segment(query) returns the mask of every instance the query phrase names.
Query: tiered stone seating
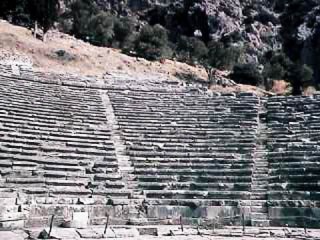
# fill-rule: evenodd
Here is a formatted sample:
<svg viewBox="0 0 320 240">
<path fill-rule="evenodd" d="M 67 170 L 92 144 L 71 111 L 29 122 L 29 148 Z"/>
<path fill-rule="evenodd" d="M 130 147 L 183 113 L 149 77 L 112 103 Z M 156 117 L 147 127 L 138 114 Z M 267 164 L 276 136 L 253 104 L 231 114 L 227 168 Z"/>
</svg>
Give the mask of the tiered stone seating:
<svg viewBox="0 0 320 240">
<path fill-rule="evenodd" d="M 251 180 L 256 131 L 257 127 L 258 101 L 257 97 L 249 94 L 241 94 L 237 96 L 231 94 L 210 96 L 202 93 L 191 91 L 162 91 L 157 92 L 135 91 L 109 91 L 109 95 L 123 135 L 126 141 L 128 152 L 135 169 L 135 174 L 139 182 L 138 188 L 143 191 L 144 195 L 149 199 L 213 199 L 238 201 L 250 199 Z"/>
<path fill-rule="evenodd" d="M 268 102 L 268 125 L 270 132 L 268 137 L 269 161 L 269 190 L 268 194 L 269 198 L 269 214 L 273 224 L 280 225 L 278 224 L 303 225 L 304 220 L 309 226 L 318 222 L 314 219 L 319 216 L 318 209 L 313 208 L 319 206 L 320 194 L 320 187 L 319 183 L 320 177 L 319 165 L 320 155 L 320 145 L 319 141 L 320 131 L 320 97 L 317 95 L 313 97 L 278 97 L 270 98 Z"/>
<path fill-rule="evenodd" d="M 27 69 L 0 65 L 0 229 L 18 226 L 34 226 L 47 225 L 51 215 L 55 214 L 56 225 L 62 223 L 74 212 L 88 212 L 90 224 L 105 224 L 108 215 L 114 224 L 140 223 L 178 223 L 181 215 L 187 223 L 217 218 L 239 224 L 243 212 L 252 225 L 259 226 L 276 225 L 299 225 L 318 226 L 320 199 L 319 181 L 320 139 L 320 96 L 308 97 L 281 97 L 259 98 L 249 93 L 229 94 L 210 93 L 202 89 L 186 87 L 178 81 L 161 80 L 157 82 L 158 75 L 148 80 L 142 78 L 137 82 L 129 76 L 119 74 L 108 79 L 77 78 L 72 76 L 34 72 Z"/>
<path fill-rule="evenodd" d="M 3 183 L 1 187 L 10 188 L 16 188 L 30 194 L 45 195 L 79 195 L 90 196 L 96 194 L 112 194 L 111 189 L 119 190 L 125 187 L 117 173 L 118 169 L 113 143 L 110 139 L 110 131 L 107 127 L 105 112 L 98 92 L 93 90 L 56 86 L 18 80 L 17 81 L 1 77 L 0 91 L 1 95 L 0 104 L 0 126 L 1 142 L 0 171 Z"/>
</svg>

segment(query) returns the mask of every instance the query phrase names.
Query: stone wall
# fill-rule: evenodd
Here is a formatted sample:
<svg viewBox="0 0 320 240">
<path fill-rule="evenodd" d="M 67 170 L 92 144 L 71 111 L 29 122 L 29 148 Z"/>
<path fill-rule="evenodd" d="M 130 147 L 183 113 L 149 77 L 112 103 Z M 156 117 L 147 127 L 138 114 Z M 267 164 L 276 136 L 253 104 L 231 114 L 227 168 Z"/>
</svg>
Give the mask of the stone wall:
<svg viewBox="0 0 320 240">
<path fill-rule="evenodd" d="M 247 225 L 265 226 L 269 225 L 318 226 L 319 205 L 320 115 L 320 96 L 306 97 L 272 97 L 264 99 L 248 93 L 231 94 L 219 94 L 173 84 L 157 84 L 153 80 L 143 86 L 135 85 L 134 79 L 124 79 L 112 82 L 38 73 L 21 69 L 21 76 L 11 72 L 11 68 L 2 66 L 0 76 L 0 228 L 17 228 L 25 226 L 48 226 L 51 216 L 55 214 L 55 225 L 71 225 L 77 212 L 84 212 L 89 224 L 105 224 L 109 217 L 111 224 L 178 224 L 181 216 L 185 223 L 209 225 L 214 223 L 225 224 L 240 224 L 243 214 Z"/>
</svg>

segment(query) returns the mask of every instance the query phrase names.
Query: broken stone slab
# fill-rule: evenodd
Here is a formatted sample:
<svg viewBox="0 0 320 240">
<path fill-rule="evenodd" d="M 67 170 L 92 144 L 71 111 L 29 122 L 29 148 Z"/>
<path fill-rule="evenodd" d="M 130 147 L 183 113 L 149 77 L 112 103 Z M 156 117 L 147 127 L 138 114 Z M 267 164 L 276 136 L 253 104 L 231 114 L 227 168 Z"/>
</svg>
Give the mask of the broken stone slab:
<svg viewBox="0 0 320 240">
<path fill-rule="evenodd" d="M 23 235 L 9 231 L 0 231 L 0 239 L 7 240 L 22 240 L 26 239 L 24 237 L 24 235 Z"/>
<path fill-rule="evenodd" d="M 158 229 L 158 227 L 151 227 L 147 226 L 145 227 L 137 227 L 137 229 L 139 232 L 140 236 L 143 235 L 155 236 L 159 236 Z"/>
<path fill-rule="evenodd" d="M 100 239 L 104 237 L 103 234 L 104 233 L 100 233 L 94 230 L 94 229 L 89 228 L 87 229 L 80 229 L 76 230 L 78 234 L 79 234 L 81 238 L 88 239 Z"/>
<path fill-rule="evenodd" d="M 248 236 L 253 237 L 256 235 L 258 235 L 260 231 L 259 232 L 259 228 L 246 228 L 244 234 L 244 236 Z"/>
<path fill-rule="evenodd" d="M 1 214 L 0 218 L 0 222 L 11 221 L 23 220 L 25 219 L 25 215 L 21 212 L 6 212 L 2 214 Z"/>
<path fill-rule="evenodd" d="M 136 237 L 136 238 L 140 236 L 140 235 L 139 231 L 135 228 L 113 228 L 113 230 L 115 234 L 116 238 L 131 238 Z"/>
<path fill-rule="evenodd" d="M 107 228 L 106 231 L 107 232 L 103 234 L 103 237 L 108 239 L 109 238 L 116 238 L 116 235 L 113 229 L 114 228 Z"/>
<path fill-rule="evenodd" d="M 51 238 L 54 239 L 81 239 L 79 235 L 76 230 L 77 229 L 70 228 L 72 229 L 60 228 L 52 228 L 50 235 Z M 49 230 L 49 228 L 47 228 L 40 232 L 42 233 L 39 234 L 43 235 L 43 234 L 48 236 Z"/>
<path fill-rule="evenodd" d="M 198 233 L 197 229 L 187 228 L 186 228 L 182 231 L 181 229 L 175 230 L 170 230 L 170 233 L 171 231 L 174 235 L 175 236 L 183 236 L 198 235 Z M 171 233 L 167 234 L 170 235 L 170 234 Z"/>
<path fill-rule="evenodd" d="M 87 229 L 89 220 L 89 216 L 88 212 L 73 212 L 72 219 L 68 220 L 67 220 L 61 225 L 66 228 Z"/>
<path fill-rule="evenodd" d="M 13 221 L 10 221 L 0 222 L 0 230 L 5 230 L 22 229 L 24 226 L 24 220 L 17 220 Z M 0 239 L 2 239 L 1 237 Z"/>
<path fill-rule="evenodd" d="M 141 225 L 147 225 L 148 223 L 148 219 L 146 218 L 130 218 L 128 221 L 128 225 L 132 225 L 136 226 Z"/>
</svg>

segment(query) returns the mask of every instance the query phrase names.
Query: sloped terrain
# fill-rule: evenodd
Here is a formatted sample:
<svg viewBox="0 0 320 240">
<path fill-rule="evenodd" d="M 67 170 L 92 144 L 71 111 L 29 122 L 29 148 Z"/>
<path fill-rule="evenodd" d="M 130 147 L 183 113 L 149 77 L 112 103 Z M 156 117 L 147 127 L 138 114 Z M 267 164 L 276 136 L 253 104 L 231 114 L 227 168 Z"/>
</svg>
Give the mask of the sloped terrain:
<svg viewBox="0 0 320 240">
<path fill-rule="evenodd" d="M 0 51 L 7 55 L 14 54 L 26 56 L 33 62 L 35 69 L 46 72 L 71 73 L 85 75 L 92 75 L 100 77 L 109 72 L 125 72 L 129 75 L 142 74 L 147 75 L 151 75 L 155 73 L 161 74 L 166 77 L 174 78 L 178 74 L 187 75 L 189 74 L 197 79 L 207 80 L 207 76 L 204 69 L 195 67 L 182 63 L 166 60 L 165 63 L 155 62 L 150 62 L 143 59 L 139 59 L 122 54 L 117 50 L 108 48 L 96 47 L 65 34 L 54 32 L 49 33 L 48 40 L 45 44 L 40 40 L 34 38 L 30 30 L 20 27 L 14 26 L 4 21 L 0 21 Z"/>
</svg>

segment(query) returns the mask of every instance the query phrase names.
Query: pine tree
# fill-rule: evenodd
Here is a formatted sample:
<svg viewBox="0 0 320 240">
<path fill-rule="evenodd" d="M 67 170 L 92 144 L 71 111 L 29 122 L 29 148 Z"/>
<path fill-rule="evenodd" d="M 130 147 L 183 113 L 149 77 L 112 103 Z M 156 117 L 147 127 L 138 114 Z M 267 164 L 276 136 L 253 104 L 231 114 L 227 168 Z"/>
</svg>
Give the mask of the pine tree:
<svg viewBox="0 0 320 240">
<path fill-rule="evenodd" d="M 45 36 L 49 29 L 53 26 L 55 22 L 58 18 L 60 6 L 59 0 L 29 0 L 29 9 L 30 15 L 32 19 L 35 23 L 35 35 L 37 31 L 37 24 L 38 24 L 42 27 L 43 31 L 43 41 L 45 41 Z"/>
</svg>

